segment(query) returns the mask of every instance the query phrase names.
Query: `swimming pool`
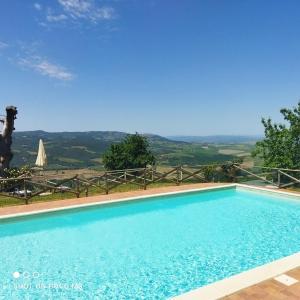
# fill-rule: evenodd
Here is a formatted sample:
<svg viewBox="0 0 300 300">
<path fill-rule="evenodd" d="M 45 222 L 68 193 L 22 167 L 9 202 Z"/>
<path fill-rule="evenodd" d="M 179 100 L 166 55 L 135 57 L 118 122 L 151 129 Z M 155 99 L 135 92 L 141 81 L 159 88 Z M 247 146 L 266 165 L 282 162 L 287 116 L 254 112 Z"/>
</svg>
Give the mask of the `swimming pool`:
<svg viewBox="0 0 300 300">
<path fill-rule="evenodd" d="M 300 251 L 300 202 L 296 198 L 232 187 L 208 191 L 188 192 L 143 199 L 139 201 L 130 201 L 62 211 L 38 215 L 0 220 L 0 299 L 165 299 L 200 287 L 241 272 Z"/>
</svg>

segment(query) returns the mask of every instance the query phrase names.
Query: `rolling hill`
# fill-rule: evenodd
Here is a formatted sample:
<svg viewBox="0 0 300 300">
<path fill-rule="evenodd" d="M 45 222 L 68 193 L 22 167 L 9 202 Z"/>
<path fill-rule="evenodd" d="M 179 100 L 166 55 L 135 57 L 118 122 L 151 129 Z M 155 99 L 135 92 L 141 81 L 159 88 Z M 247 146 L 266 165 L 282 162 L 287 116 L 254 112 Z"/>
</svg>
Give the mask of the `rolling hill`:
<svg viewBox="0 0 300 300">
<path fill-rule="evenodd" d="M 199 143 L 220 144 L 253 144 L 262 139 L 263 137 L 259 135 L 211 135 L 209 136 L 168 136 L 167 138 L 171 140 L 180 141 L 182 141 L 194 143 Z"/>
<path fill-rule="evenodd" d="M 33 165 L 35 161 L 37 153 L 39 139 L 43 139 L 48 157 L 49 168 L 55 168 L 59 169 L 70 168 L 83 168 L 90 167 L 99 169 L 103 167 L 101 157 L 103 153 L 112 143 L 116 143 L 122 141 L 127 134 L 123 132 L 107 131 L 73 132 L 55 132 L 51 133 L 43 131 L 25 131 L 23 132 L 15 132 L 13 136 L 13 147 L 14 157 L 12 161 L 12 166 Z M 171 140 L 167 138 L 151 134 L 144 135 L 149 139 L 150 145 L 158 160 L 158 164 L 167 166 L 174 165 L 193 165 L 228 161 L 236 157 L 235 152 L 225 151 L 221 149 L 218 145 L 214 145 Z"/>
</svg>

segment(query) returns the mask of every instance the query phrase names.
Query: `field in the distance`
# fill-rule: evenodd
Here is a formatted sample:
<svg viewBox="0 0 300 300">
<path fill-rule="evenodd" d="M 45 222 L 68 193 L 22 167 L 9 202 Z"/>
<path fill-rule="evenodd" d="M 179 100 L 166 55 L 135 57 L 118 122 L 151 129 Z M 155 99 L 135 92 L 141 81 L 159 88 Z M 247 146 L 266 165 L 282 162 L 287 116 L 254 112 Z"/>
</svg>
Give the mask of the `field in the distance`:
<svg viewBox="0 0 300 300">
<path fill-rule="evenodd" d="M 15 132 L 13 136 L 13 147 L 14 157 L 12 163 L 13 166 L 30 165 L 34 165 L 37 153 L 39 139 L 43 139 L 45 146 L 49 164 L 47 168 L 54 169 L 77 169 L 86 168 L 103 169 L 102 156 L 105 150 L 113 143 L 120 142 L 127 134 L 123 132 L 98 131 L 90 132 L 64 132 L 50 133 L 42 131 L 29 131 L 27 132 Z M 163 166 L 188 165 L 193 165 L 217 163 L 222 163 L 242 156 L 247 161 L 253 161 L 250 154 L 254 147 L 254 143 L 242 140 L 239 144 L 238 140 L 233 143 L 224 142 L 219 140 L 214 143 L 200 142 L 198 141 L 194 142 L 178 141 L 162 137 L 157 135 L 147 134 L 151 148 L 157 158 L 157 164 Z"/>
</svg>

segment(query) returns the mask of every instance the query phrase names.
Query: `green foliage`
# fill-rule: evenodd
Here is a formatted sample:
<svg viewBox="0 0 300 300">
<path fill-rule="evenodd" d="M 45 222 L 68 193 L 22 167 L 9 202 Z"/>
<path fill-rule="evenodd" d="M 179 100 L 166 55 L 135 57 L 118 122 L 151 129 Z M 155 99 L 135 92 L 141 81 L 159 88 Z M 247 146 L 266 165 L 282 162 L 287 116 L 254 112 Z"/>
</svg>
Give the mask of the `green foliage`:
<svg viewBox="0 0 300 300">
<path fill-rule="evenodd" d="M 211 166 L 206 166 L 202 167 L 203 174 L 205 179 L 205 181 L 209 182 L 213 181 L 216 177 L 217 173 L 217 167 L 213 165 L 209 165 Z"/>
<path fill-rule="evenodd" d="M 132 135 L 128 135 L 123 142 L 116 144 L 112 144 L 108 150 L 104 153 L 103 158 L 103 162 L 106 169 L 111 170 L 116 170 L 138 168 L 143 168 L 150 164 L 153 165 L 155 162 L 155 158 L 150 149 L 149 148 L 149 144 L 147 138 L 136 133 L 137 134 Z"/>
<path fill-rule="evenodd" d="M 19 179 L 7 181 L 2 183 L 1 188 L 2 190 L 7 191 L 11 191 L 15 189 L 16 188 L 21 188 L 22 186 L 22 182 L 21 178 L 23 177 L 30 176 L 32 173 L 31 169 L 27 166 L 22 166 L 24 167 L 18 168 L 14 167 L 14 168 L 5 169 L 4 172 L 3 177 L 6 178 L 17 178 Z"/>
<path fill-rule="evenodd" d="M 240 171 L 233 165 L 237 164 L 240 164 L 244 161 L 240 158 L 233 161 L 232 162 L 230 161 L 227 162 L 221 166 L 222 174 L 220 181 L 233 182 L 235 182 L 238 175 L 240 175 Z"/>
<path fill-rule="evenodd" d="M 7 178 L 16 178 L 22 176 L 28 176 L 32 174 L 32 172 L 29 166 L 25 166 L 18 168 L 16 167 L 4 170 L 4 177 Z"/>
<path fill-rule="evenodd" d="M 270 167 L 289 168 L 300 168 L 300 101 L 297 107 L 290 109 L 281 109 L 281 113 L 288 125 L 272 123 L 272 119 L 262 119 L 262 123 L 265 128 L 265 137 L 263 140 L 256 143 L 256 147 L 253 153 L 254 156 L 261 157 L 263 160 L 264 166 Z"/>
</svg>

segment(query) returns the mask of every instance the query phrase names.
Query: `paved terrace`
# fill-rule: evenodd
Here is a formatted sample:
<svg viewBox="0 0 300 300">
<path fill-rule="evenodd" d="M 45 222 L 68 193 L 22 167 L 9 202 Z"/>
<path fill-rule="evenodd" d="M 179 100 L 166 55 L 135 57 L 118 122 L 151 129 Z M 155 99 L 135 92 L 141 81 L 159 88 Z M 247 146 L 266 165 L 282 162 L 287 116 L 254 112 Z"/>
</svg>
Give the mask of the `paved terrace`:
<svg viewBox="0 0 300 300">
<path fill-rule="evenodd" d="M 86 204 L 110 200 L 115 200 L 133 197 L 180 191 L 202 188 L 224 185 L 225 184 L 211 183 L 201 183 L 199 184 L 192 184 L 186 185 L 155 188 L 150 188 L 147 190 L 138 190 L 127 192 L 123 192 L 106 195 L 100 195 L 88 197 L 61 200 L 57 200 L 49 202 L 42 202 L 16 206 L 0 208 L 0 216 L 11 214 L 34 212 L 40 210 L 60 208 L 76 205 Z M 300 267 L 286 272 L 285 274 L 292 277 L 292 279 L 296 279 L 297 282 L 291 283 L 287 285 L 278 281 L 273 278 L 267 280 L 239 291 L 221 299 L 228 300 L 246 300 L 257 299 L 280 300 L 300 300 Z"/>
<path fill-rule="evenodd" d="M 222 299 L 225 300 L 255 300 L 259 299 L 272 300 L 300 300 L 300 267 L 286 272 L 285 274 L 299 281 L 291 284 L 292 285 L 287 285 L 279 282 L 273 278 L 265 281 L 237 292 Z"/>
</svg>

